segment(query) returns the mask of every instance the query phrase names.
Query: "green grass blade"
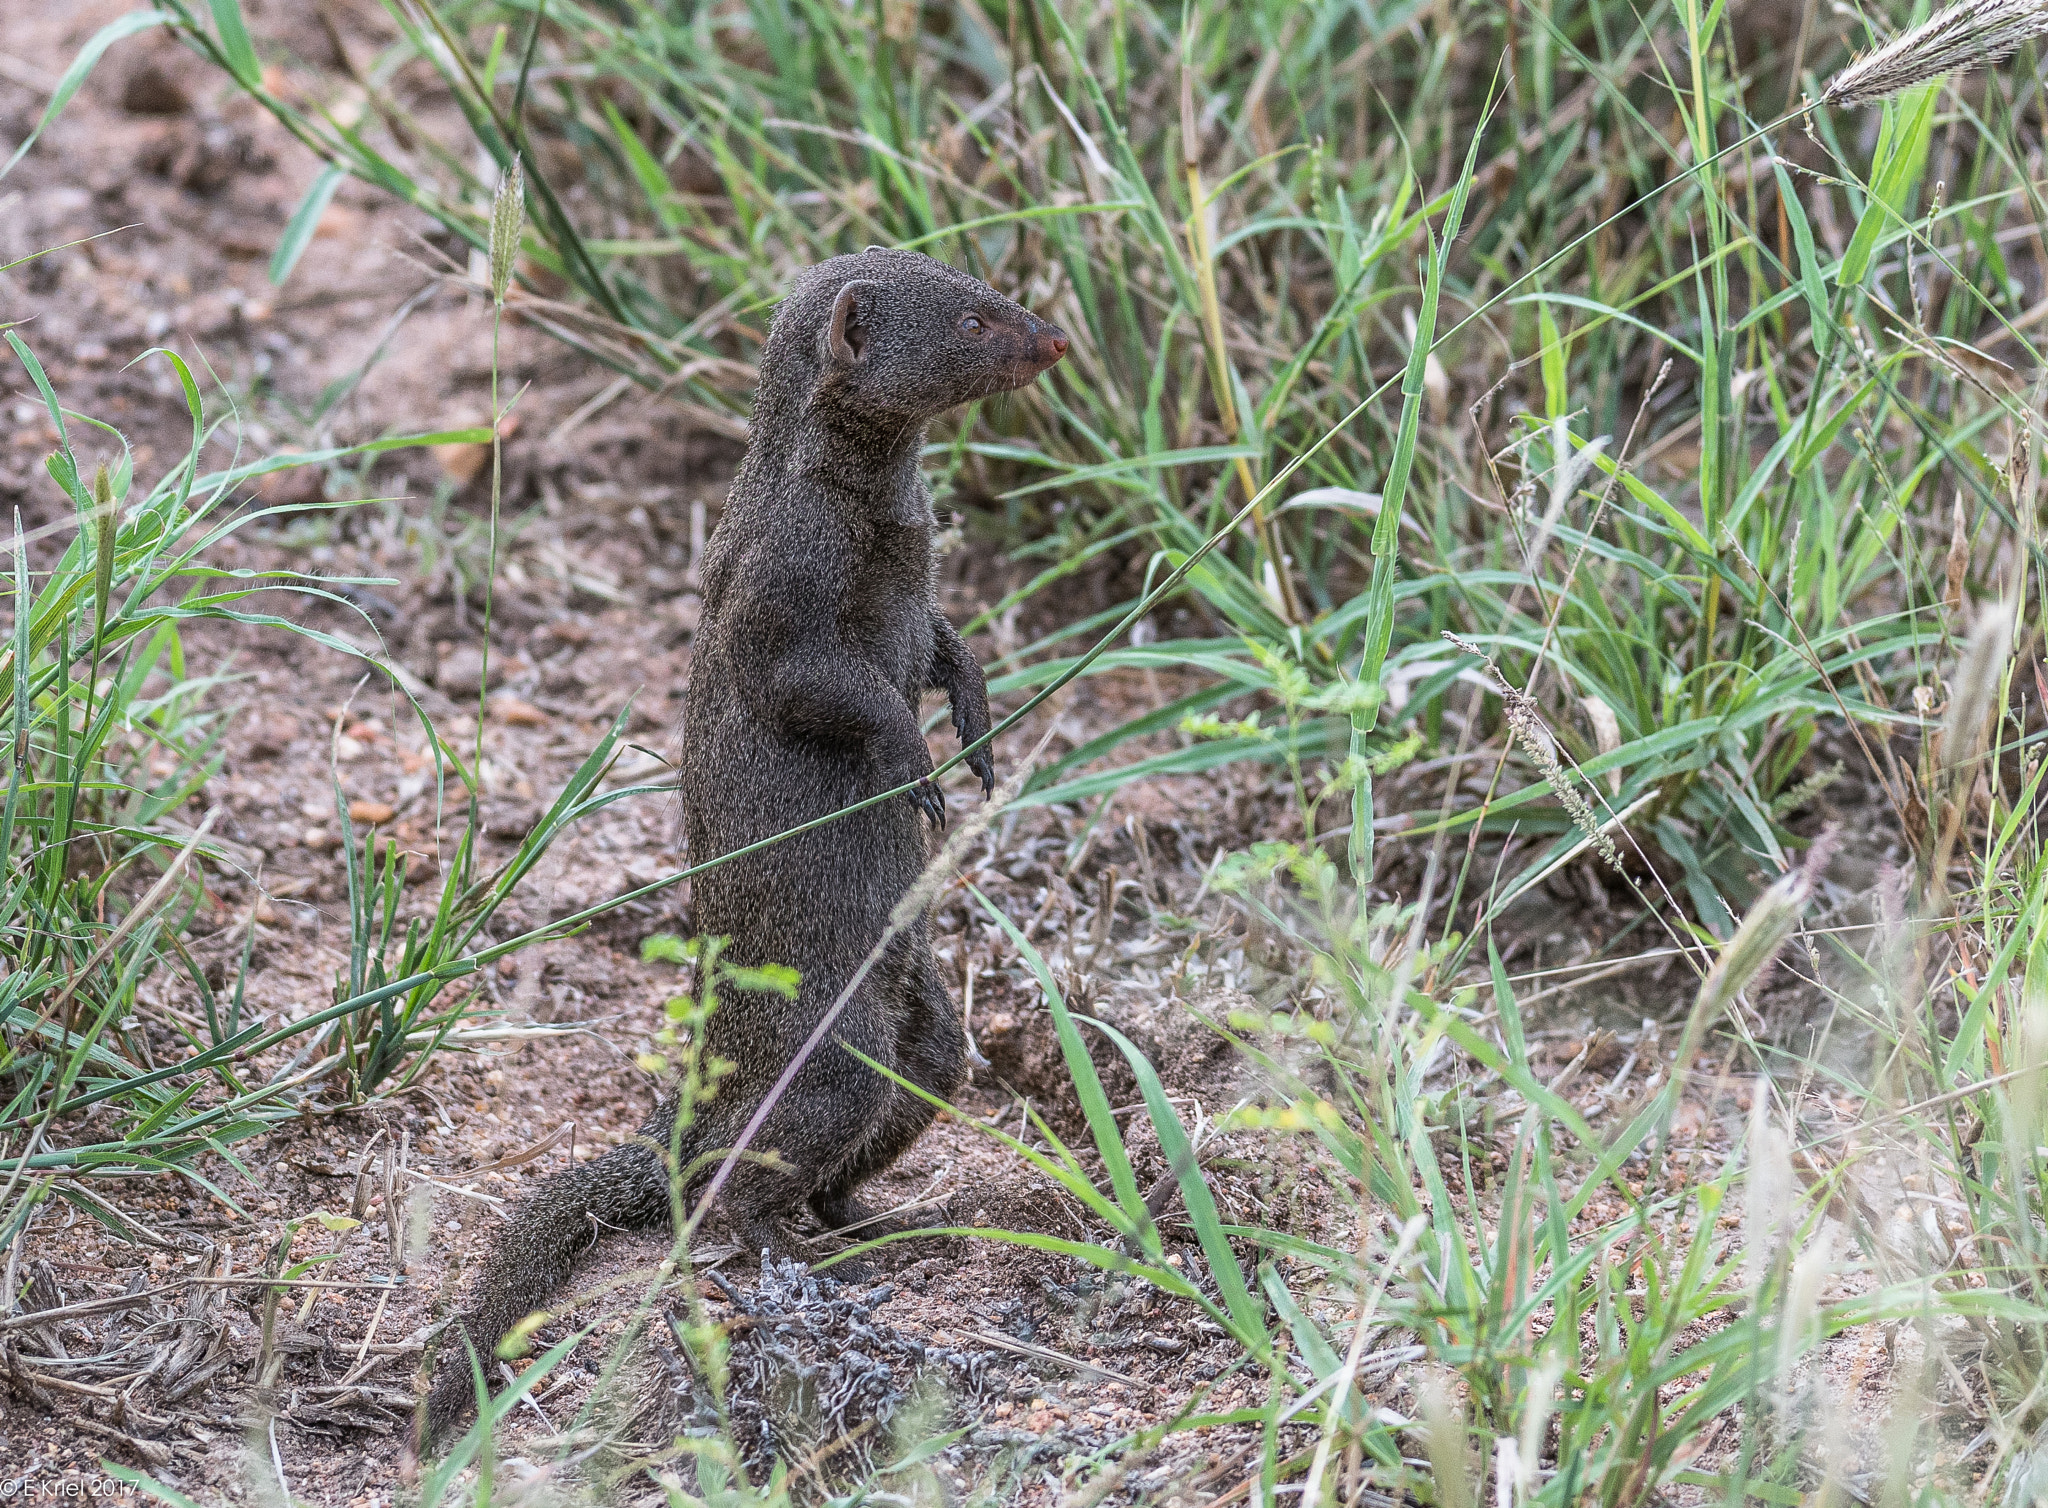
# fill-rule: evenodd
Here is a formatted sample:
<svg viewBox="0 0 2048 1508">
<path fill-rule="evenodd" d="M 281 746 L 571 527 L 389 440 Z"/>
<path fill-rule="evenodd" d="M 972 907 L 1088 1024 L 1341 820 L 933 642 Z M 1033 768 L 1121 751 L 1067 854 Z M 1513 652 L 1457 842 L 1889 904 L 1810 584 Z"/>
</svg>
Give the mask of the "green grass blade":
<svg viewBox="0 0 2048 1508">
<path fill-rule="evenodd" d="M 329 164 L 316 178 L 290 219 L 269 263 L 268 276 L 273 286 L 283 285 L 316 232 L 320 221 L 346 173 L 342 166 Z"/>
<path fill-rule="evenodd" d="M 142 10 L 127 13 L 104 25 L 86 42 L 59 80 L 44 111 L 33 128 L 0 170 L 0 179 L 4 179 L 74 96 L 103 54 L 117 41 L 171 19 L 156 11 Z"/>
<path fill-rule="evenodd" d="M 968 888 L 1014 946 L 1038 980 L 1053 1020 L 1064 1060 L 1118 1204 L 1126 1214 L 1148 1257 L 1156 1259 L 1160 1253 L 1158 1234 L 1139 1192 L 1119 1128 L 1094 1064 L 1045 961 L 1006 914 L 971 884 Z"/>
<path fill-rule="evenodd" d="M 1127 1037 L 1099 1019 L 1080 1017 L 1101 1032 L 1120 1050 L 1138 1083 L 1160 1143 L 1160 1151 L 1175 1174 L 1185 1207 L 1223 1302 L 1235 1320 L 1239 1339 L 1263 1356 L 1265 1320 L 1246 1287 L 1237 1260 L 1223 1232 L 1221 1218 L 1196 1153 L 1152 1065 Z"/>
<path fill-rule="evenodd" d="M 231 72 L 244 87 L 254 91 L 262 87 L 262 69 L 240 8 L 239 0 L 209 0 L 222 54 Z"/>
</svg>

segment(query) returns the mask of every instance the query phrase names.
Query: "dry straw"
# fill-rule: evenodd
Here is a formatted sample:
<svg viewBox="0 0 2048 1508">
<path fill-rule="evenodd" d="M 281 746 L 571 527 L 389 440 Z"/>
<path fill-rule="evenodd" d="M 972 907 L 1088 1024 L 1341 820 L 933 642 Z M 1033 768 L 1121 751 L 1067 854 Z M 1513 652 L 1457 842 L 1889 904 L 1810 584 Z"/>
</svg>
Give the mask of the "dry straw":
<svg viewBox="0 0 2048 1508">
<path fill-rule="evenodd" d="M 1956 70 L 1994 63 L 2010 55 L 2025 42 L 2048 32 L 2048 0 L 1965 0 L 1941 11 L 1845 69 L 1830 82 L 1819 102 L 1824 106 L 1851 107 L 1882 99 Z"/>
</svg>

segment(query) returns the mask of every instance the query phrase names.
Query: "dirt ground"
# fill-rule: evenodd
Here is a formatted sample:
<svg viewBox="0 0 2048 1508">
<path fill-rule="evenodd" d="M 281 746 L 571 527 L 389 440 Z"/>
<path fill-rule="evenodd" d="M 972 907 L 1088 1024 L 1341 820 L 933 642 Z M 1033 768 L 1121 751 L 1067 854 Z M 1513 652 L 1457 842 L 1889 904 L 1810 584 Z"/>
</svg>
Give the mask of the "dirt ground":
<svg viewBox="0 0 2048 1508">
<path fill-rule="evenodd" d="M 242 1213 L 183 1176 L 136 1180 L 106 1194 L 160 1243 L 132 1245 L 73 1212 L 46 1211 L 23 1246 L 22 1271 L 48 1275 L 37 1308 L 138 1295 L 135 1305 L 48 1323 L 37 1334 L 52 1358 L 131 1355 L 125 1368 L 44 1366 L 49 1382 L 7 1398 L 0 1448 L 12 1476 L 98 1482 L 103 1458 L 142 1468 L 205 1502 L 301 1500 L 362 1508 L 394 1502 L 420 1347 L 523 1185 L 630 1136 L 660 1088 L 637 1064 L 678 973 L 638 957 L 646 935 L 688 931 L 686 890 L 672 889 L 612 912 L 586 934 L 517 954 L 474 982 L 479 1028 L 402 1094 L 317 1116 L 247 1143 L 205 1169 Z M 420 218 L 345 183 L 291 279 L 272 288 L 265 264 L 317 164 L 154 32 L 119 44 L 49 135 L 0 187 L 0 261 L 89 235 L 100 238 L 0 276 L 0 320 L 17 321 L 69 406 L 122 426 L 148 479 L 182 454 L 187 420 L 162 362 L 126 363 L 161 343 L 212 369 L 211 406 L 238 408 L 205 462 L 487 421 L 488 308 Z M 739 446 L 635 392 L 598 404 L 612 377 L 515 321 L 501 360 L 518 421 L 506 444 L 506 548 L 494 606 L 495 697 L 483 731 L 487 857 L 502 858 L 627 703 L 633 743 L 613 781 L 659 783 L 689 665 L 694 551 L 715 519 Z M 189 815 L 211 809 L 241 868 L 217 871 L 198 956 L 230 972 L 254 919 L 248 1010 L 283 1021 L 330 1002 L 350 931 L 330 773 L 430 877 L 453 837 L 409 701 L 361 662 L 277 632 L 209 627 L 188 636 L 187 655 L 229 669 L 227 760 Z M 1201 892 L 1209 864 L 1277 820 L 1261 779 L 1239 772 L 1129 792 L 1092 828 L 1073 810 L 1030 809 L 986 835 L 964 873 L 1039 944 L 1076 998 L 1148 1052 L 1186 1119 L 1221 1116 L 1258 1089 L 1255 1073 L 1189 1012 L 1215 1019 L 1275 983 L 1240 921 Z M 1080 1264 L 991 1239 L 895 1247 L 880 1321 L 935 1346 L 992 1354 L 978 1386 L 955 1400 L 962 1441 L 939 1461 L 959 1486 L 1003 1449 L 1023 1498 L 1052 1503 L 1090 1455 L 1190 1405 L 1218 1415 L 1259 1401 L 1264 1383 L 1230 1372 L 1232 1350 L 1191 1306 L 1093 1279 Z M 418 704 L 458 743 L 474 735 L 482 603 L 456 586 L 480 567 L 488 469 L 478 448 L 393 452 L 362 472 L 313 468 L 273 481 L 261 503 L 377 500 L 255 525 L 218 552 L 227 563 L 386 579 L 341 604 L 279 594 L 270 609 L 389 654 Z M 1043 1002 L 1021 961 L 957 883 L 938 902 L 936 939 L 985 1062 L 963 1100 L 874 1191 L 882 1205 L 949 1204 L 958 1222 L 1100 1240 L 1081 1207 L 1017 1161 L 985 1129 L 1021 1130 L 1027 1103 L 1064 1135 L 1081 1130 Z M 680 868 L 673 802 L 656 793 L 612 805 L 565 836 L 491 929 L 503 937 L 605 900 Z M 669 1242 L 630 1233 L 605 1242 L 580 1275 L 600 1326 L 507 1429 L 504 1450 L 534 1455 L 571 1426 Z M 1537 1047 L 1559 1069 L 1603 1026 L 1597 1069 L 1614 1098 L 1650 1071 L 1669 986 L 1638 969 L 1558 1002 Z M 1342 1203 L 1280 1143 L 1243 1139 L 1211 1171 L 1225 1215 L 1355 1246 Z M 0 143 L 19 141 L 82 40 L 130 0 L 29 8 L 0 36 Z M 1193 1503 L 1235 1496 L 1253 1435 L 1226 1424 L 1178 1436 L 1132 1469 L 1126 1488 Z M 44 522 L 66 506 L 41 469 L 52 437 L 28 382 L 12 367 L 0 397 L 0 503 Z M 1518 972 L 1588 958 L 1617 922 L 1593 905 L 1563 900 L 1506 942 Z M 1019 759 L 1048 727 L 1057 752 L 1162 690 L 1138 679 L 1082 686 L 998 758 Z M 293 1220 L 298 1258 L 334 1253 L 267 1321 L 281 1368 L 266 1395 L 254 1387 L 267 1319 L 253 1282 Z M 960 622 L 1016 583 L 1007 563 L 975 548 L 973 520 L 944 568 L 943 605 Z M 244 0 L 260 33 L 310 55 L 331 45 L 307 18 Z M 169 1391 L 152 1381 L 166 1336 L 204 1357 Z M 1729 1094 L 1695 1126 L 1708 1156 L 1725 1145 L 1741 1108 Z M 370 6 L 331 5 L 345 40 L 368 47 L 383 25 Z M 751 1283 L 749 1266 L 716 1232 L 694 1258 Z M 1119 1108 L 1138 1100 L 1128 1072 L 1102 1059 Z M 1021 641 L 1015 623 L 975 644 L 984 661 Z M 1406 1397 L 1392 1363 L 1376 1373 L 1379 1402 Z M 363 1224 L 335 1234 L 309 1215 L 355 1211 Z M 733 1312 L 725 1290 L 705 1284 L 715 1317 Z M 1415 882 L 1393 842 L 1390 883 Z M 319 412 L 322 393 L 353 379 L 348 396 Z M 156 1001 L 189 1005 L 166 976 Z"/>
</svg>

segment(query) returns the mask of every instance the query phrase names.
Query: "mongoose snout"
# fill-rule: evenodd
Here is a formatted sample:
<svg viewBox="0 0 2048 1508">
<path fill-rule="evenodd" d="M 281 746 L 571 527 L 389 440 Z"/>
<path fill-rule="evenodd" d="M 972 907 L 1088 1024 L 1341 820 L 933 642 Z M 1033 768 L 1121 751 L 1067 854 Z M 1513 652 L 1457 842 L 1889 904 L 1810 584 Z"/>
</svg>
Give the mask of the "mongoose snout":
<svg viewBox="0 0 2048 1508">
<path fill-rule="evenodd" d="M 919 711 L 926 692 L 944 692 L 961 743 L 982 741 L 992 729 L 983 672 L 934 599 L 933 500 L 917 465 L 927 421 L 952 406 L 1026 386 L 1067 354 L 1067 334 L 974 278 L 919 253 L 873 247 L 805 270 L 776 314 L 760 364 L 748 449 L 702 563 L 703 609 L 692 652 L 679 780 L 692 865 L 705 863 L 906 785 L 914 789 L 700 874 L 692 883 L 695 929 L 728 939 L 723 958 L 745 969 L 784 964 L 801 972 L 798 995 L 728 994 L 705 1028 L 704 1048 L 733 1069 L 679 1136 L 674 1101 L 659 1106 L 638 1140 L 553 1176 L 523 1204 L 503 1231 L 457 1333 L 485 1359 L 504 1333 L 549 1299 L 602 1228 L 656 1225 L 671 1215 L 669 1145 L 699 1179 L 739 1137 L 811 1033 L 844 996 L 830 1035 L 798 1067 L 749 1148 L 777 1160 L 734 1162 L 723 1208 L 750 1252 L 805 1260 L 790 1222 L 807 1210 L 825 1228 L 880 1233 L 855 1191 L 902 1155 L 934 1117 L 930 1102 L 866 1067 L 849 1047 L 943 1100 L 964 1078 L 965 1035 L 932 953 L 923 916 L 892 932 L 890 915 L 929 859 L 923 816 L 944 817 Z M 474 1400 L 467 1350 L 456 1340 L 427 1402 L 426 1436 L 438 1436 Z M 996 782 L 993 752 L 984 743 L 966 761 L 988 792 Z"/>
<path fill-rule="evenodd" d="M 992 338 L 1003 342 L 1003 355 L 1013 387 L 1027 384 L 1062 359 L 1068 347 L 1067 337 L 1059 328 L 1024 311 L 1021 328 L 1004 328 L 991 336 L 980 315 L 970 312 L 962 318 L 963 333 L 968 339 Z"/>
</svg>

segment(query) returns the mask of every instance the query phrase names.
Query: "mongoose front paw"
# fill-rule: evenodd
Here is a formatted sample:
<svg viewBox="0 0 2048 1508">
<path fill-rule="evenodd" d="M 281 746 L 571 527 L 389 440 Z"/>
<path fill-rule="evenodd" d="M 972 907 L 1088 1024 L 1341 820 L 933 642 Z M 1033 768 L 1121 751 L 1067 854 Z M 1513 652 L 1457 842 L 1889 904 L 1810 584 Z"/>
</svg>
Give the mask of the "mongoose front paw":
<svg viewBox="0 0 2048 1508">
<path fill-rule="evenodd" d="M 967 756 L 967 763 L 974 773 L 980 777 L 984 790 L 984 799 L 992 795 L 996 780 L 994 767 L 989 747 L 985 746 Z"/>
<path fill-rule="evenodd" d="M 943 831 L 946 825 L 946 816 L 943 793 L 926 777 L 918 781 L 912 795 L 935 829 Z"/>
</svg>

